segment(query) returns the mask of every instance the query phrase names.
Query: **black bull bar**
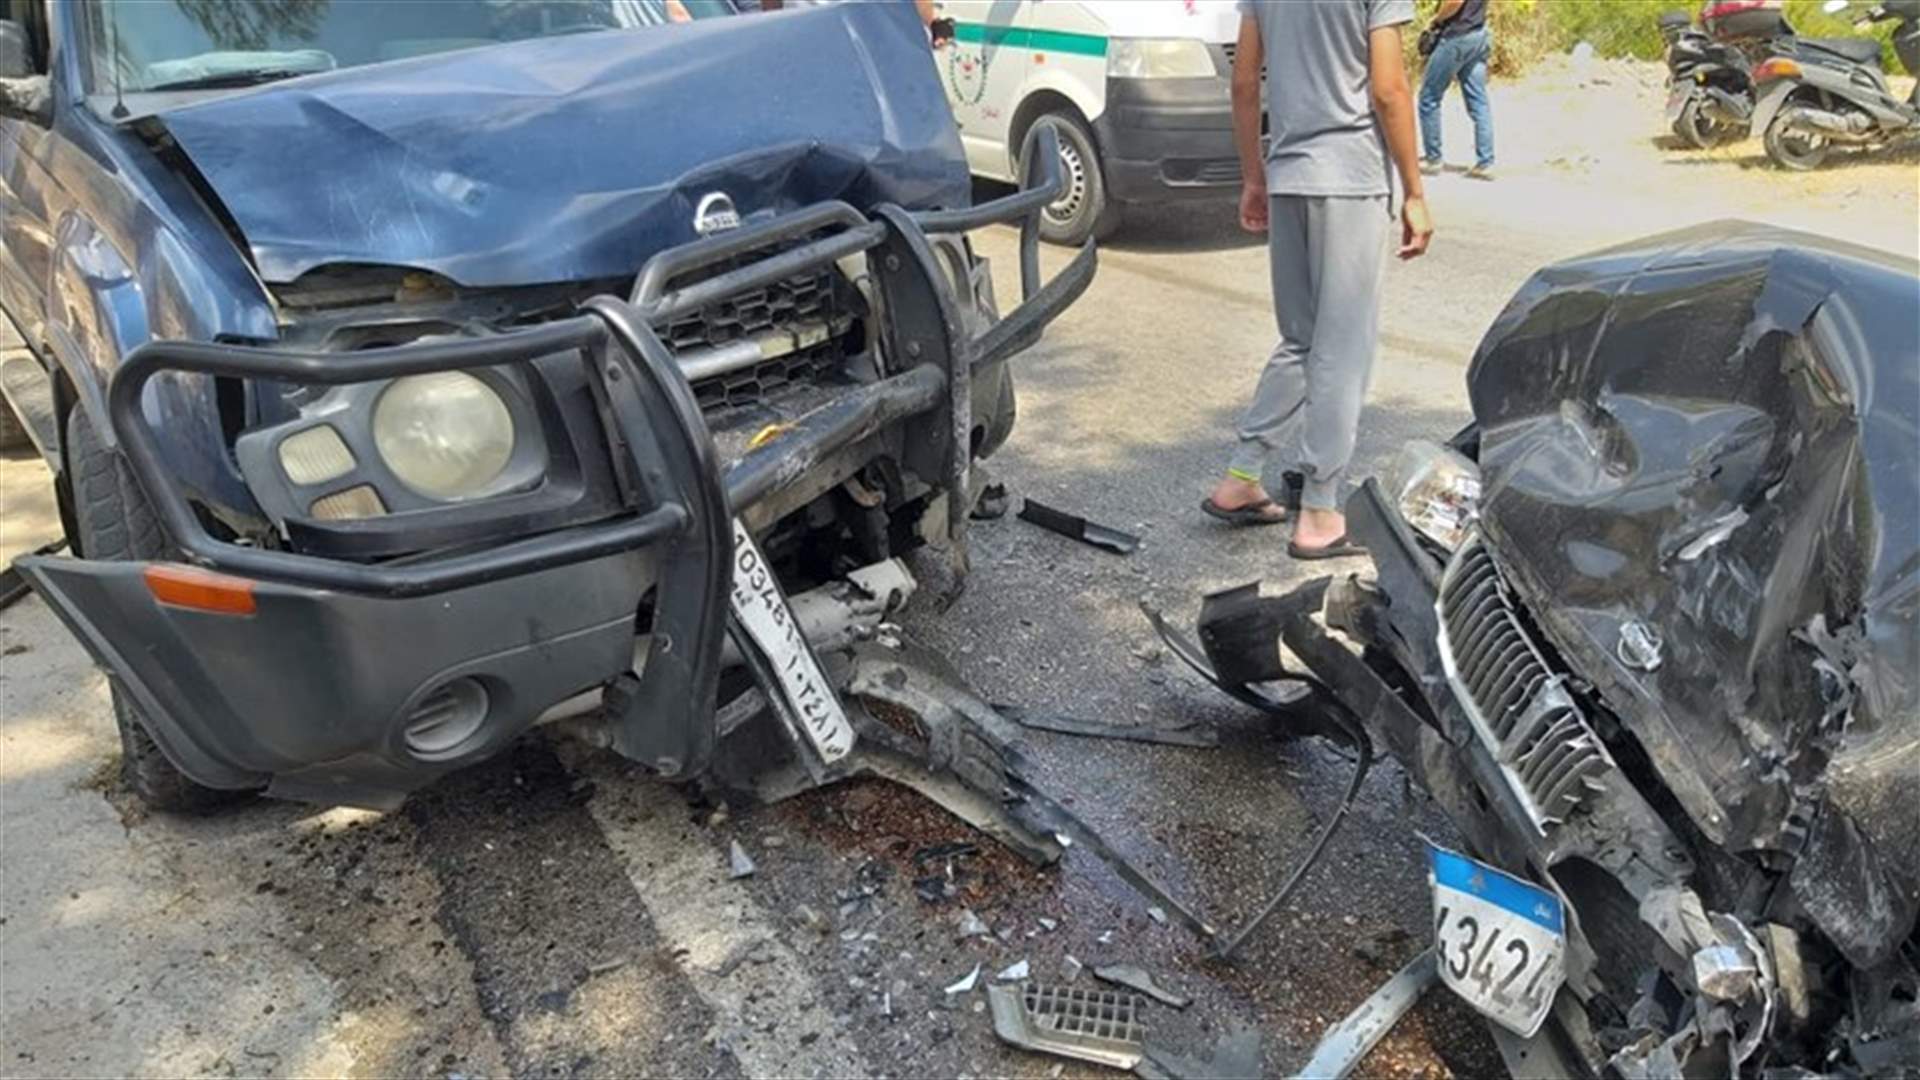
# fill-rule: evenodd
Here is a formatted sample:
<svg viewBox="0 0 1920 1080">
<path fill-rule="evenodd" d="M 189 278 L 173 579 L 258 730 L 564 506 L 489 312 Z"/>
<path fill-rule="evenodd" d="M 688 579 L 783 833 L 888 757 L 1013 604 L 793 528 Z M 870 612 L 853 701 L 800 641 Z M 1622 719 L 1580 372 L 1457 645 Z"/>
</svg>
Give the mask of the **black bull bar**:
<svg viewBox="0 0 1920 1080">
<path fill-rule="evenodd" d="M 184 342 L 149 342 L 124 358 L 108 387 L 109 416 L 125 459 L 182 562 L 253 581 L 383 599 L 433 596 L 645 548 L 659 559 L 651 632 L 656 642 L 635 686 L 607 700 L 616 749 L 670 776 L 696 776 L 709 766 L 716 742 L 715 699 L 729 609 L 733 517 L 805 476 L 804 466 L 896 423 L 914 420 L 938 456 L 953 541 L 964 552 L 973 375 L 1027 347 L 1091 283 L 1097 256 L 1090 242 L 1048 283 L 1039 281 L 1038 214 L 1059 190 L 1057 154 L 1042 148 L 1025 191 L 965 210 L 911 212 L 886 204 L 867 217 L 844 202 L 826 202 L 663 252 L 641 270 L 630 298 L 599 296 L 584 303 L 580 315 L 493 335 L 337 353 Z M 576 353 L 600 405 L 599 416 L 617 470 L 630 479 L 624 511 L 602 520 L 526 532 L 490 546 L 380 564 L 236 544 L 212 534 L 172 478 L 142 403 L 147 383 L 163 372 L 333 386 L 460 369 L 520 365 Z M 883 302 L 882 343 L 893 374 L 850 388 L 798 420 L 792 429 L 724 468 L 687 376 L 650 325 L 725 296 L 865 252 Z M 1023 303 L 975 336 L 928 236 L 1018 220 Z M 48 585 L 57 567 L 46 559 L 26 559 L 21 566 L 95 658 L 117 675 L 149 716 L 170 710 L 115 657 L 113 646 Z M 742 252 L 793 245 L 676 290 L 666 286 L 692 271 L 737 262 Z"/>
</svg>

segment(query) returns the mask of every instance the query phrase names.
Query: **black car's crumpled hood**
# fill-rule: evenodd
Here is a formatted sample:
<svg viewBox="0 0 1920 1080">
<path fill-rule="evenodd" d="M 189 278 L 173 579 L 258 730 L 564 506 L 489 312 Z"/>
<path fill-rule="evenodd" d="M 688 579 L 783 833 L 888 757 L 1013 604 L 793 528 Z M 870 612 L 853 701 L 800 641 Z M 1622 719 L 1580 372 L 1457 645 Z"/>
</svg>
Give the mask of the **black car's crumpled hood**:
<svg viewBox="0 0 1920 1080">
<path fill-rule="evenodd" d="M 694 208 L 706 192 L 725 191 L 742 215 L 838 198 L 865 209 L 886 201 L 913 208 L 966 205 L 970 188 L 963 152 L 920 25 L 906 4 L 845 4 L 814 10 L 545 38 L 344 69 L 172 109 L 158 115 L 241 230 L 263 280 L 283 283 L 326 263 L 388 264 L 432 270 L 471 287 L 586 280 L 634 273 L 652 253 L 694 239 Z"/>
<path fill-rule="evenodd" d="M 1482 429 L 1483 526 L 1548 636 L 1628 727 L 1699 831 L 1732 851 L 1771 850 L 1791 859 L 1797 898 L 1854 964 L 1871 967 L 1912 931 L 1920 883 L 1920 591 L 1920 269 L 1910 260 L 1805 235 L 1725 222 L 1657 237 L 1568 261 L 1535 274 L 1488 332 L 1468 374 L 1473 411 Z M 1635 622 L 1660 639 L 1658 666 L 1650 670 L 1621 636 Z"/>
</svg>

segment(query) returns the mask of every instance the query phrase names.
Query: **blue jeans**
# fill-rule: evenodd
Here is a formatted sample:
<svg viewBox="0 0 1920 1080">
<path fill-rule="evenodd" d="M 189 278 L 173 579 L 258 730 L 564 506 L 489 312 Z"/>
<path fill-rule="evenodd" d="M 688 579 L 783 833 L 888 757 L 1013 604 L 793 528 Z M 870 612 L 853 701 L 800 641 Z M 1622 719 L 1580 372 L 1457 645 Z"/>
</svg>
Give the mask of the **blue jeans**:
<svg viewBox="0 0 1920 1080">
<path fill-rule="evenodd" d="M 1424 158 L 1432 163 L 1442 160 L 1441 102 L 1449 83 L 1458 78 L 1466 107 L 1474 125 L 1476 165 L 1489 168 L 1494 162 L 1494 140 L 1491 108 L 1487 90 L 1490 39 L 1488 31 L 1483 27 L 1472 32 L 1442 39 L 1428 59 L 1418 96 L 1418 110 Z"/>
</svg>

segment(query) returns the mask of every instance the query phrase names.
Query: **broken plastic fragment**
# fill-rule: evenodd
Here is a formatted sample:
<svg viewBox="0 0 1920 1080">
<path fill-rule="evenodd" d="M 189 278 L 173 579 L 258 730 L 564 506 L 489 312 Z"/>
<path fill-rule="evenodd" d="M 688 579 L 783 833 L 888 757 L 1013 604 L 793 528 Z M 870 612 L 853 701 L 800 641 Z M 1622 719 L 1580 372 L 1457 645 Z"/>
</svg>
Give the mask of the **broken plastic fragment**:
<svg viewBox="0 0 1920 1080">
<path fill-rule="evenodd" d="M 1070 983 L 1076 981 L 1085 965 L 1071 954 L 1065 954 L 1062 967 L 1064 972 L 1064 981 Z"/>
<path fill-rule="evenodd" d="M 1113 937 L 1113 931 L 1109 930 L 1100 934 L 1096 940 L 1100 945 L 1111 945 Z"/>
<path fill-rule="evenodd" d="M 995 979 L 1004 982 L 1013 982 L 1027 979 L 1030 974 L 1030 964 L 1028 960 L 1023 959 L 999 971 Z"/>
<path fill-rule="evenodd" d="M 1056 930 L 1059 925 L 1058 921 L 1047 917 L 1040 917 L 1038 920 L 1041 928 L 1049 932 Z"/>
<path fill-rule="evenodd" d="M 956 937 L 962 939 L 985 936 L 990 933 L 989 927 L 971 910 L 963 908 L 959 915 Z"/>
<path fill-rule="evenodd" d="M 1157 906 L 1150 906 L 1147 910 L 1147 915 L 1157 923 L 1163 925 L 1167 924 L 1167 916 L 1163 908 Z"/>
<path fill-rule="evenodd" d="M 733 879 L 740 879 L 753 875 L 756 869 L 755 865 L 737 840 L 730 842 L 729 865 L 729 877 Z"/>
<path fill-rule="evenodd" d="M 969 993 L 977 983 L 983 967 L 977 962 L 967 976 L 945 988 L 945 993 L 949 995 Z"/>
<path fill-rule="evenodd" d="M 1135 990 L 1175 1008 L 1184 1009 L 1192 1003 L 1191 997 L 1167 990 L 1159 986 L 1150 973 L 1134 965 L 1108 965 L 1093 969 L 1098 979 Z"/>
</svg>

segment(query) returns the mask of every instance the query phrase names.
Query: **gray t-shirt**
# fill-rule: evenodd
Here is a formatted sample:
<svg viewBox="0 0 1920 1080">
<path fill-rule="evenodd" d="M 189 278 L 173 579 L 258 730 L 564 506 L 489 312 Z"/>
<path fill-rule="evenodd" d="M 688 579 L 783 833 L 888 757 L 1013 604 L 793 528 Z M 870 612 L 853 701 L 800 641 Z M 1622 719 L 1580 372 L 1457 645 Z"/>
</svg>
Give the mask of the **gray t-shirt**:
<svg viewBox="0 0 1920 1080">
<path fill-rule="evenodd" d="M 1270 195 L 1383 196 L 1390 195 L 1389 160 L 1383 135 L 1378 129 L 1369 92 L 1369 34 L 1372 29 L 1408 23 L 1414 18 L 1413 0 L 1239 0 L 1242 13 L 1257 19 L 1265 56 L 1268 127 L 1267 175 Z"/>
</svg>

